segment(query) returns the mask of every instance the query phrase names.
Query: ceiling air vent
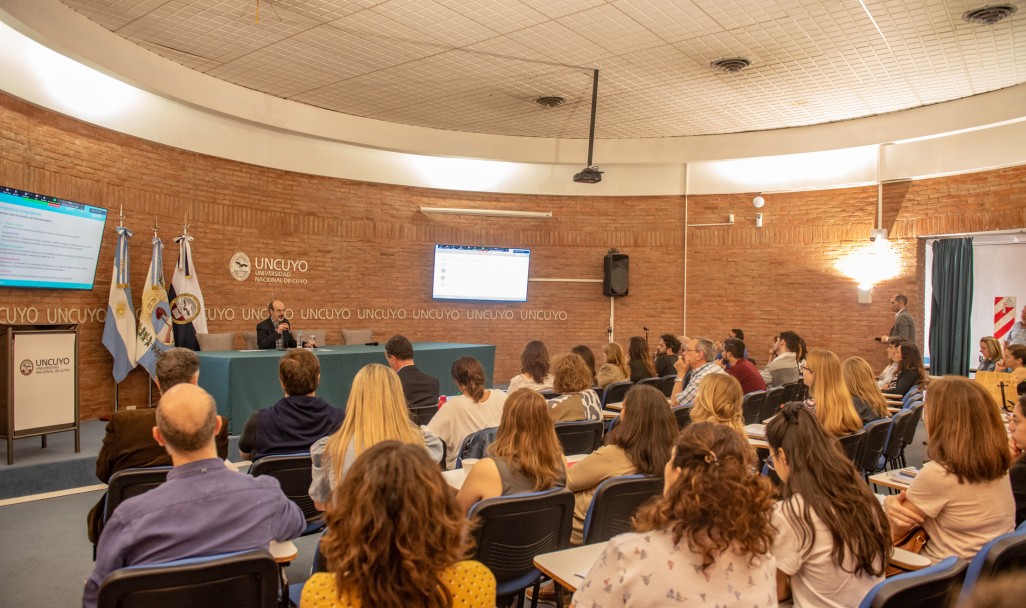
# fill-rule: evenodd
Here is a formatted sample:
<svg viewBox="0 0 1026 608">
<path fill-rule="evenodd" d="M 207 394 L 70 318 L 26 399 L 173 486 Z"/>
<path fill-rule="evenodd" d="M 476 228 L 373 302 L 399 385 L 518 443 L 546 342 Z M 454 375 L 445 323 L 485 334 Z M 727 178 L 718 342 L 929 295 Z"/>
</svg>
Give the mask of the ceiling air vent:
<svg viewBox="0 0 1026 608">
<path fill-rule="evenodd" d="M 962 16 L 963 21 L 975 24 L 988 25 L 993 25 L 1015 14 L 1017 9 L 1014 5 L 1006 4 L 1001 4 L 997 5 L 990 5 L 965 12 Z"/>
<path fill-rule="evenodd" d="M 739 57 L 735 57 L 733 58 L 726 58 L 717 60 L 710 63 L 710 66 L 718 70 L 726 72 L 733 73 L 740 71 L 751 65 L 751 61 L 745 58 Z"/>
<path fill-rule="evenodd" d="M 558 96 L 543 96 L 535 99 L 535 103 L 546 108 L 552 108 L 560 106 L 566 102 L 565 98 Z"/>
</svg>

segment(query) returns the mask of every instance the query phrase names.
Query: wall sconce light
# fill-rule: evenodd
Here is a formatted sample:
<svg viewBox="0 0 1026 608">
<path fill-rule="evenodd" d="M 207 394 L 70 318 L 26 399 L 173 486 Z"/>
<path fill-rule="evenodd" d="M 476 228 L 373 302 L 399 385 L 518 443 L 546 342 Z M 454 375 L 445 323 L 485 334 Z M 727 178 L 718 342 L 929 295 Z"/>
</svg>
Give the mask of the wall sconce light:
<svg viewBox="0 0 1026 608">
<path fill-rule="evenodd" d="M 867 304 L 872 302 L 871 297 L 872 287 L 878 283 L 896 277 L 900 272 L 900 257 L 886 237 L 877 233 L 871 243 L 848 255 L 838 261 L 835 268 L 840 272 L 858 283 L 858 302 Z"/>
</svg>

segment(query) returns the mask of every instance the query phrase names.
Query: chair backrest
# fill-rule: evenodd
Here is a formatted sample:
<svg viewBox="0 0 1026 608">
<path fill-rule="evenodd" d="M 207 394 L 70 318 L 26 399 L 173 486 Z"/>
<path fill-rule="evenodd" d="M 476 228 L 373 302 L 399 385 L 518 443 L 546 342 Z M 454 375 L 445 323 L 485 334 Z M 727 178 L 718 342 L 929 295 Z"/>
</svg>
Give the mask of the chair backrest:
<svg viewBox="0 0 1026 608">
<path fill-rule="evenodd" d="M 618 403 L 622 402 L 627 392 L 634 384 L 628 380 L 610 383 L 606 386 L 602 394 L 601 401 L 602 408 L 605 408 L 608 403 Z"/>
<path fill-rule="evenodd" d="M 639 385 L 648 385 L 661 391 L 662 377 L 650 377 L 648 378 L 643 378 L 636 383 Z"/>
<path fill-rule="evenodd" d="M 589 454 L 601 446 L 604 427 L 603 421 L 586 421 L 559 422 L 554 425 L 557 437 L 562 445 L 564 454 Z"/>
<path fill-rule="evenodd" d="M 225 332 L 221 333 L 197 333 L 196 337 L 201 351 L 208 352 L 234 350 L 234 343 L 236 332 Z"/>
<path fill-rule="evenodd" d="M 125 469 L 117 472 L 109 479 L 102 520 L 106 522 L 120 503 L 128 499 L 142 494 L 160 485 L 166 481 L 167 474 L 171 471 L 172 466 L 158 466 L 160 467 L 136 468 Z"/>
<path fill-rule="evenodd" d="M 308 523 L 323 521 L 323 514 L 314 505 L 313 500 L 309 495 L 309 490 L 312 480 L 312 462 L 309 453 L 265 456 L 256 461 L 250 466 L 249 473 L 253 476 L 269 475 L 279 481 L 283 493 L 292 501 L 300 507 Z"/>
<path fill-rule="evenodd" d="M 561 393 L 556 392 L 554 389 L 545 389 L 538 391 L 541 395 L 546 400 L 555 398 L 561 396 Z"/>
<path fill-rule="evenodd" d="M 497 427 L 489 427 L 470 434 L 465 437 L 462 442 L 457 457 L 457 463 L 456 468 L 462 468 L 462 460 L 465 458 L 474 458 L 479 459 L 485 457 L 486 450 L 487 446 L 494 442 L 497 432 Z"/>
<path fill-rule="evenodd" d="M 672 390 L 675 383 L 676 376 L 674 373 L 669 375 L 663 376 L 660 380 L 659 388 L 667 398 L 672 397 Z"/>
<path fill-rule="evenodd" d="M 859 463 L 863 445 L 866 437 L 865 429 L 861 429 L 851 435 L 843 436 L 838 438 L 846 454 L 856 466 Z"/>
<path fill-rule="evenodd" d="M 973 586 L 979 581 L 1008 572 L 1015 572 L 1026 573 L 1026 532 L 1018 530 L 1001 536 L 985 544 L 969 564 L 966 574 L 961 596 L 963 600 L 967 598 Z"/>
<path fill-rule="evenodd" d="M 343 342 L 344 344 L 357 345 L 365 344 L 373 341 L 373 334 L 372 329 L 343 329 L 341 331 Z"/>
<path fill-rule="evenodd" d="M 952 556 L 922 570 L 897 575 L 887 579 L 871 589 L 860 604 L 860 608 L 934 608 L 947 606 L 949 594 L 960 586 L 965 575 L 968 562 Z"/>
<path fill-rule="evenodd" d="M 783 385 L 782 398 L 782 403 L 789 402 L 795 400 L 799 389 L 800 380 L 798 381 Z"/>
<path fill-rule="evenodd" d="M 661 495 L 663 488 L 663 479 L 642 475 L 631 475 L 609 478 L 598 485 L 584 520 L 584 545 L 607 541 L 614 536 L 631 531 L 631 519 L 636 510 L 653 496 Z"/>
<path fill-rule="evenodd" d="M 245 348 L 249 350 L 258 350 L 258 343 L 257 332 L 253 331 L 243 331 L 242 333 L 245 344 Z"/>
<path fill-rule="evenodd" d="M 171 562 L 118 569 L 106 577 L 100 586 L 97 604 L 99 608 L 172 608 L 186 606 L 193 608 L 212 608 L 226 606 L 245 606 L 253 608 L 275 608 L 280 600 L 278 589 L 280 577 L 277 564 L 267 551 L 255 550 L 228 554 L 179 560 Z"/>
<path fill-rule="evenodd" d="M 858 464 L 860 469 L 868 473 L 872 473 L 878 470 L 880 457 L 884 450 L 893 422 L 889 417 L 869 422 L 864 428 L 865 434 L 861 457 Z"/>
<path fill-rule="evenodd" d="M 671 408 L 678 425 L 678 429 L 682 430 L 692 422 L 691 415 L 692 407 L 688 406 L 676 406 Z"/>
<path fill-rule="evenodd" d="M 749 393 L 744 396 L 742 404 L 742 412 L 745 424 L 755 424 L 761 422 L 760 415 L 767 397 L 767 392 L 762 390 Z"/>
<path fill-rule="evenodd" d="M 767 418 L 776 414 L 783 402 L 785 388 L 782 386 L 770 388 L 766 392 L 766 399 L 763 411 L 760 415 L 769 414 L 764 417 L 762 417 L 756 422 L 760 423 Z"/>
<path fill-rule="evenodd" d="M 918 429 L 918 424 L 921 419 L 924 405 L 923 403 L 919 403 L 907 408 L 911 415 L 909 421 L 902 438 L 903 442 L 903 447 L 906 446 L 911 445 L 914 441 L 915 436 Z"/>
<path fill-rule="evenodd" d="M 906 407 L 909 402 L 917 399 L 922 401 L 923 393 L 923 389 L 918 385 L 913 385 L 906 393 L 902 398 L 903 407 Z"/>
<path fill-rule="evenodd" d="M 907 427 L 911 421 L 912 412 L 905 410 L 895 413 L 891 418 L 891 426 L 885 444 L 883 452 L 883 456 L 886 462 L 891 462 L 896 460 L 899 456 L 903 445 L 904 437 Z"/>
<path fill-rule="evenodd" d="M 490 498 L 476 503 L 468 513 L 472 526 L 476 549 L 475 558 L 489 568 L 496 577 L 501 596 L 504 583 L 523 582 L 522 589 L 530 584 L 539 574 L 532 562 L 535 556 L 569 547 L 574 507 L 574 494 L 565 488 L 554 488 L 545 491 Z"/>
<path fill-rule="evenodd" d="M 414 407 L 409 408 L 410 417 L 413 422 L 419 426 L 422 425 L 427 425 L 438 411 L 438 408 L 436 404 Z"/>
</svg>

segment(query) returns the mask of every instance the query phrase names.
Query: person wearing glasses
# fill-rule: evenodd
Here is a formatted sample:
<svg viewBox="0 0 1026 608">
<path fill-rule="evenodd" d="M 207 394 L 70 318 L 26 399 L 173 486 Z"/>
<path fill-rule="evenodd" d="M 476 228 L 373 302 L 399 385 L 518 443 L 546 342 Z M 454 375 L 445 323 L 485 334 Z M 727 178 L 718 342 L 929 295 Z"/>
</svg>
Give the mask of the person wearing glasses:
<svg viewBox="0 0 1026 608">
<path fill-rule="evenodd" d="M 891 310 L 895 315 L 895 320 L 888 334 L 877 338 L 877 340 L 886 342 L 890 337 L 897 337 L 909 342 L 914 343 L 916 334 L 916 326 L 915 321 L 911 314 L 907 309 L 908 298 L 902 294 L 897 294 L 890 299 Z"/>
<path fill-rule="evenodd" d="M 691 406 L 694 402 L 700 381 L 707 375 L 713 373 L 726 373 L 715 361 L 715 349 L 712 341 L 706 338 L 698 337 L 690 341 L 673 367 L 678 371 L 672 391 L 677 405 Z M 684 386 L 684 375 L 690 371 L 690 378 L 686 386 Z"/>
</svg>

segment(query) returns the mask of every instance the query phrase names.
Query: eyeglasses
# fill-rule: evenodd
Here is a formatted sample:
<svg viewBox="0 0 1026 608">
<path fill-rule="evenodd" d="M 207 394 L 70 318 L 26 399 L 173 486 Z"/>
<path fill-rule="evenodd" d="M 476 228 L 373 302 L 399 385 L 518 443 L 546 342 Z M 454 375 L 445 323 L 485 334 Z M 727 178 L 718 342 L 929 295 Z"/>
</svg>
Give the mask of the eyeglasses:
<svg viewBox="0 0 1026 608">
<path fill-rule="evenodd" d="M 701 352 L 697 349 L 683 348 L 682 352 L 695 352 L 693 353 Z"/>
<path fill-rule="evenodd" d="M 814 373 L 814 371 L 806 365 L 805 366 L 804 364 L 800 366 L 800 370 L 803 372 Z"/>
</svg>

